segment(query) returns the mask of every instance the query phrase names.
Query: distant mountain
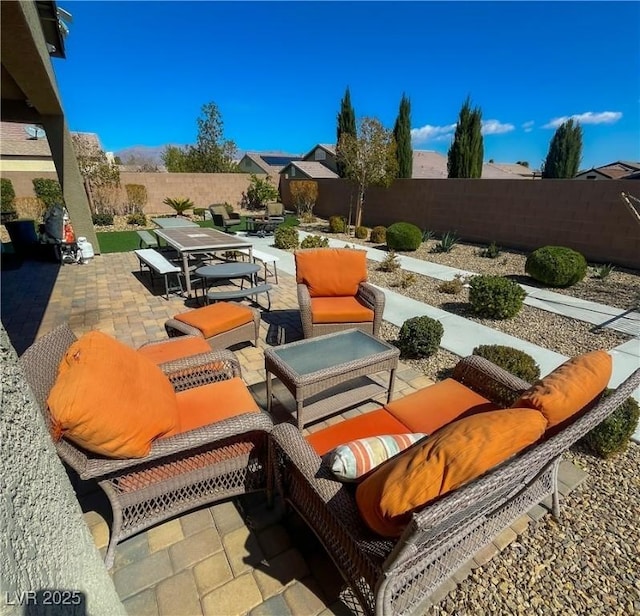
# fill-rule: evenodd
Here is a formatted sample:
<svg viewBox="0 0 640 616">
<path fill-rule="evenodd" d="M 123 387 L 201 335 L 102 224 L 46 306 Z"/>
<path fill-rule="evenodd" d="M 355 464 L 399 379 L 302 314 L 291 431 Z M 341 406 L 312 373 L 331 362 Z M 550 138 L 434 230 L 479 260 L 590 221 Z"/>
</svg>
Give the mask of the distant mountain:
<svg viewBox="0 0 640 616">
<path fill-rule="evenodd" d="M 168 145 L 154 146 L 147 146 L 139 145 L 137 146 L 133 146 L 114 152 L 114 156 L 118 156 L 124 165 L 133 158 L 137 165 L 143 161 L 158 165 L 162 164 L 161 154 Z M 168 144 L 172 146 L 177 144 Z"/>
</svg>

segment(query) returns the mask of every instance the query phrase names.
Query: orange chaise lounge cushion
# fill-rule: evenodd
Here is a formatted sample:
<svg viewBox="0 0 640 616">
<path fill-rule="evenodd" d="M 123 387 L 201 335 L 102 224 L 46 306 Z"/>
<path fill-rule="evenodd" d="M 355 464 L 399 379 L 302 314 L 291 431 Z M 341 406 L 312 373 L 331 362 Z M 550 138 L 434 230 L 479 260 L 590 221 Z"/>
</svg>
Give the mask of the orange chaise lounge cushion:
<svg viewBox="0 0 640 616">
<path fill-rule="evenodd" d="M 181 336 L 157 343 L 146 345 L 138 349 L 138 352 L 149 359 L 156 364 L 160 364 L 171 361 L 198 354 L 210 352 L 211 348 L 204 338 L 193 336 Z"/>
<path fill-rule="evenodd" d="M 319 297 L 311 299 L 312 319 L 313 323 L 360 323 L 372 322 L 374 319 L 374 312 L 370 309 L 362 304 L 354 297 Z"/>
<path fill-rule="evenodd" d="M 355 296 L 358 290 L 359 283 L 367 281 L 366 253 L 360 250 L 345 249 L 321 248 L 317 249 L 297 251 L 294 253 L 296 265 L 296 281 L 307 286 L 311 297 L 328 297 Z"/>
<path fill-rule="evenodd" d="M 93 331 L 83 336 L 69 347 L 60 364 L 58 376 L 48 398 L 55 436 L 65 436 L 87 450 L 113 458 L 144 457 L 149 451 L 154 440 L 176 428 L 178 415 L 176 396 L 171 384 L 158 366 L 137 351 L 98 331 Z"/>
<path fill-rule="evenodd" d="M 235 328 L 250 322 L 253 320 L 253 313 L 250 308 L 235 303 L 227 302 L 218 302 L 209 306 L 199 308 L 180 314 L 174 316 L 175 319 L 200 330 L 204 338 L 209 338 L 222 333 L 227 332 Z"/>
<path fill-rule="evenodd" d="M 410 518 L 411 513 L 421 508 L 435 498 L 461 486 L 538 440 L 544 434 L 547 422 L 540 412 L 530 409 L 507 409 L 477 414 L 453 422 L 380 467 L 365 479 L 356 489 L 356 500 L 359 511 L 369 528 L 381 536 L 399 537 Z"/>
<path fill-rule="evenodd" d="M 581 355 L 567 361 L 553 371 L 545 377 L 537 382 L 514 403 L 513 407 L 533 408 L 540 411 L 547 419 L 551 428 L 565 421 L 596 398 L 606 388 L 612 374 L 612 357 L 602 349 Z"/>
</svg>

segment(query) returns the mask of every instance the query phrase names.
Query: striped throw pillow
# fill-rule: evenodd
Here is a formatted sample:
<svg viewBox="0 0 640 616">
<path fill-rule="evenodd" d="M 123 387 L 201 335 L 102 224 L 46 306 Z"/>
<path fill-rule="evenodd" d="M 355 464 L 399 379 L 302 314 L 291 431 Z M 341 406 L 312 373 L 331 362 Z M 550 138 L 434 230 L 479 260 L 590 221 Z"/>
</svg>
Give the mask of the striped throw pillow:
<svg viewBox="0 0 640 616">
<path fill-rule="evenodd" d="M 356 481 L 387 460 L 406 449 L 427 435 L 423 433 L 408 433 L 410 434 L 385 435 L 365 438 L 356 440 L 340 445 L 325 455 L 325 462 L 337 478 L 343 481 Z"/>
</svg>

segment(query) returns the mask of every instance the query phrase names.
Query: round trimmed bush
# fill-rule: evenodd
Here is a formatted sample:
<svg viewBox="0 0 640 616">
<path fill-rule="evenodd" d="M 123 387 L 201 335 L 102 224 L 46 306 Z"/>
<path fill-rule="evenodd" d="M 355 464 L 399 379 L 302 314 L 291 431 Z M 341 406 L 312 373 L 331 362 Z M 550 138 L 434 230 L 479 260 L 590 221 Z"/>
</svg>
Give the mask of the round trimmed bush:
<svg viewBox="0 0 640 616">
<path fill-rule="evenodd" d="M 342 216 L 334 215 L 329 218 L 329 228 L 330 232 L 335 233 L 344 233 L 346 230 L 346 219 Z"/>
<path fill-rule="evenodd" d="M 386 228 L 383 226 L 376 226 L 372 228 L 370 236 L 370 241 L 378 244 L 386 242 Z"/>
<path fill-rule="evenodd" d="M 422 242 L 422 232 L 418 227 L 410 223 L 403 222 L 399 222 L 391 225 L 386 231 L 386 242 L 389 249 L 401 251 L 414 251 L 418 249 Z"/>
<path fill-rule="evenodd" d="M 144 226 L 147 224 L 147 219 L 145 214 L 141 212 L 136 212 L 131 214 L 127 218 L 127 224 L 131 225 Z"/>
<path fill-rule="evenodd" d="M 318 235 L 311 235 L 304 238 L 299 246 L 303 249 L 312 248 L 321 248 L 329 246 L 329 239 Z"/>
<path fill-rule="evenodd" d="M 532 384 L 540 378 L 540 368 L 533 358 L 528 354 L 518 349 L 512 347 L 501 345 L 481 345 L 473 349 L 473 354 L 484 358 L 514 375 Z"/>
<path fill-rule="evenodd" d="M 438 350 L 444 331 L 442 324 L 438 321 L 426 316 L 421 316 L 408 319 L 403 324 L 400 330 L 398 339 L 396 344 L 404 357 L 413 358 L 422 358 L 431 356 Z"/>
<path fill-rule="evenodd" d="M 635 398 L 629 397 L 610 415 L 601 423 L 590 431 L 582 440 L 585 446 L 595 454 L 603 458 L 608 458 L 627 449 L 629 441 L 637 426 L 640 415 L 640 408 Z M 609 396 L 614 390 L 606 389 L 603 393 L 603 397 Z"/>
<path fill-rule="evenodd" d="M 106 212 L 101 213 L 97 213 L 93 214 L 92 219 L 93 224 L 97 226 L 109 226 L 114 224 L 114 214 Z"/>
<path fill-rule="evenodd" d="M 469 300 L 475 313 L 483 317 L 499 319 L 513 318 L 521 310 L 526 293 L 515 281 L 499 276 L 475 276 L 470 279 Z"/>
<path fill-rule="evenodd" d="M 299 234 L 297 229 L 292 226 L 280 226 L 275 230 L 274 237 L 274 247 L 282 249 L 294 249 L 299 247 Z"/>
<path fill-rule="evenodd" d="M 528 256 L 525 265 L 525 272 L 536 280 L 546 285 L 554 287 L 569 287 L 581 281 L 587 273 L 587 262 L 582 254 L 567 247 L 555 246 L 546 246 L 536 250 Z"/>
<path fill-rule="evenodd" d="M 355 228 L 355 237 L 359 239 L 367 239 L 367 238 L 369 234 L 368 228 L 363 226 L 360 226 Z"/>
</svg>

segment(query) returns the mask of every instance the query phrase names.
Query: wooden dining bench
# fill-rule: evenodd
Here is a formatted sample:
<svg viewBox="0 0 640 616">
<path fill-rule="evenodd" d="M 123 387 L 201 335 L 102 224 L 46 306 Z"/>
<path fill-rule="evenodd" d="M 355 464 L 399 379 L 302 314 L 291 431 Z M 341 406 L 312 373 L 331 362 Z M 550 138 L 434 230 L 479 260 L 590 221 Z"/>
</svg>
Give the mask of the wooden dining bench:
<svg viewBox="0 0 640 616">
<path fill-rule="evenodd" d="M 148 268 L 151 276 L 152 284 L 154 279 L 154 272 L 164 278 L 165 286 L 165 296 L 168 301 L 170 291 L 178 291 L 183 292 L 182 284 L 180 278 L 181 268 L 169 261 L 161 254 L 156 250 L 152 248 L 138 249 L 134 251 L 139 260 L 141 273 L 144 265 Z M 172 274 L 176 274 L 177 285 L 169 286 L 168 278 Z"/>
</svg>

